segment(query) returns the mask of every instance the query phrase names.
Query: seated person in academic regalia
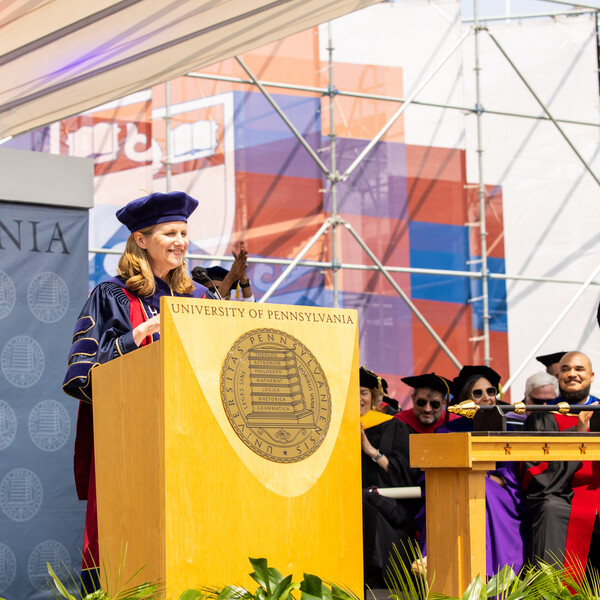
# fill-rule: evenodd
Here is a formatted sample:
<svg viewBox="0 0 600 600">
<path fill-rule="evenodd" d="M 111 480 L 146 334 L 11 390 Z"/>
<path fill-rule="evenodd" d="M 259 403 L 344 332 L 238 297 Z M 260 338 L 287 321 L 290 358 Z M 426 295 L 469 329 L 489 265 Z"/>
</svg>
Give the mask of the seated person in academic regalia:
<svg viewBox="0 0 600 600">
<path fill-rule="evenodd" d="M 531 526 L 531 544 L 530 559 L 534 562 L 541 560 L 548 562 L 564 559 L 564 566 L 576 573 L 582 572 L 588 563 L 600 570 L 600 542 L 598 512 L 600 508 L 600 463 L 591 461 L 550 461 L 541 463 L 525 462 L 522 466 L 522 484 L 525 491 Z M 559 364 L 558 380 L 560 395 L 553 403 L 561 401 L 571 404 L 594 404 L 599 401 L 589 393 L 594 376 L 590 359 L 582 352 L 569 352 L 564 355 Z M 525 429 L 531 431 L 559 431 L 588 432 L 592 411 L 585 411 L 578 414 L 531 413 L 525 423 Z"/>
<path fill-rule="evenodd" d="M 553 402 L 559 394 L 558 382 L 555 376 L 543 371 L 539 371 L 528 377 L 525 384 L 525 390 L 522 402 L 527 406 L 536 405 L 544 405 Z M 529 412 L 522 413 L 508 412 L 505 416 L 507 423 L 507 430 L 513 430 L 515 431 L 523 429 L 527 417 Z"/>
<path fill-rule="evenodd" d="M 379 403 L 378 410 L 386 414 L 394 416 L 402 411 L 397 400 L 388 396 L 386 390 Z"/>
<path fill-rule="evenodd" d="M 399 411 L 399 404 L 397 400 L 388 396 L 388 383 L 384 378 L 380 377 L 381 382 L 382 392 L 377 391 L 377 398 L 375 402 L 375 410 L 390 415 L 396 415 Z"/>
<path fill-rule="evenodd" d="M 489 577 L 496 573 L 505 565 L 509 565 L 517 572 L 522 568 L 527 547 L 524 520 L 525 513 L 522 492 L 517 473 L 518 468 L 515 462 L 497 463 L 496 469 L 487 473 L 486 482 L 486 573 Z M 458 376 L 452 380 L 451 392 L 457 404 L 470 399 L 479 405 L 494 405 L 500 386 L 500 375 L 488 366 L 463 366 Z M 473 431 L 473 420 L 466 417 L 461 417 L 437 428 L 436 434 Z M 416 519 L 421 533 L 420 544 L 425 555 L 425 516 L 423 510 Z"/>
<path fill-rule="evenodd" d="M 564 351 L 560 351 L 549 354 L 543 355 L 535 357 L 537 361 L 543 364 L 546 368 L 546 373 L 556 377 L 558 376 L 559 363 L 562 358 L 568 352 Z"/>
<path fill-rule="evenodd" d="M 402 378 L 401 381 L 414 389 L 411 395 L 413 406 L 395 415 L 397 419 L 407 424 L 412 433 L 433 433 L 440 426 L 446 423 L 450 419 L 446 409 L 449 399 L 451 381 L 434 373 Z"/>
<path fill-rule="evenodd" d="M 530 376 L 526 381 L 524 397 L 522 401 L 525 405 L 542 404 L 550 404 L 554 403 L 559 393 L 558 383 L 556 377 L 547 372 L 540 371 Z M 518 431 L 524 429 L 524 424 L 529 412 L 523 413 L 517 413 L 512 411 L 504 413 L 507 431 Z M 501 399 L 501 394 L 495 399 L 498 405 L 510 406 Z"/>
<path fill-rule="evenodd" d="M 453 398 L 451 404 L 459 404 L 469 399 L 479 406 L 491 406 L 497 404 L 497 396 L 500 392 L 500 375 L 490 367 L 475 365 L 466 365 L 461 370 L 458 376 L 453 379 L 451 387 Z M 462 416 L 438 427 L 438 432 L 442 433 L 463 431 L 473 431 L 473 419 Z"/>
<path fill-rule="evenodd" d="M 248 302 L 255 302 L 251 287 L 251 283 L 246 274 L 248 253 L 243 242 L 241 242 L 239 252 L 231 251 L 235 259 L 230 270 L 224 268 L 219 266 L 210 267 L 207 269 L 200 267 L 195 267 L 192 271 L 191 275 L 193 280 L 207 287 L 212 293 L 220 295 L 222 299 L 229 300 L 236 300 Z"/>
<path fill-rule="evenodd" d="M 559 394 L 559 387 L 557 378 L 547 372 L 539 371 L 528 377 L 526 381 L 523 401 L 527 406 L 536 405 L 545 405 L 554 401 Z"/>
<path fill-rule="evenodd" d="M 415 486 L 419 477 L 419 471 L 409 467 L 409 431 L 407 426 L 390 415 L 375 411 L 374 406 L 378 394 L 382 393 L 381 377 L 361 366 L 360 373 L 360 396 L 363 504 L 363 539 L 365 584 L 372 588 L 385 588 L 384 578 L 390 563 L 390 556 L 395 558 L 394 544 L 402 554 L 402 544 L 415 535 L 415 526 L 414 517 L 421 501 L 405 500 L 398 500 L 382 496 L 370 490 L 377 488 Z"/>
</svg>

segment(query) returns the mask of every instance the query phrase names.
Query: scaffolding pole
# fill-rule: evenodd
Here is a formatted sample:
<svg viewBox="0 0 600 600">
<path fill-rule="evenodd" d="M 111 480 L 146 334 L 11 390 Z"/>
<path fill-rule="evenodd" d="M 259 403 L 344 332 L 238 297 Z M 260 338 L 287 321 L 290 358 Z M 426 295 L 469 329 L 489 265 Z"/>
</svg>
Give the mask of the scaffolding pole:
<svg viewBox="0 0 600 600">
<path fill-rule="evenodd" d="M 488 35 L 502 54 L 542 109 L 552 122 L 588 172 L 593 178 L 598 185 L 600 185 L 600 180 L 597 175 L 593 172 L 592 168 L 579 152 L 569 137 L 564 131 L 546 106 L 538 96 L 530 85 L 527 80 L 508 55 L 502 46 L 493 34 L 487 30 Z"/>
<path fill-rule="evenodd" d="M 330 194 L 332 219 L 331 242 L 331 260 L 333 295 L 333 304 L 334 308 L 339 308 L 339 288 L 338 229 L 337 198 L 337 187 L 339 180 L 339 176 L 337 172 L 336 142 L 335 127 L 335 114 L 334 105 L 335 93 L 333 59 L 333 43 L 332 24 L 328 21 L 328 87 L 329 109 L 330 131 L 329 135 L 330 145 Z"/>
<path fill-rule="evenodd" d="M 282 119 L 300 143 L 307 151 L 324 174 L 330 179 L 331 175 L 326 165 L 321 160 L 305 139 L 304 137 L 297 129 L 265 88 L 253 74 L 240 57 L 236 56 L 236 60 L 252 80 L 276 112 Z"/>
<path fill-rule="evenodd" d="M 331 147 L 332 163 L 332 171 L 323 163 L 268 92 L 245 64 L 241 58 L 236 57 L 237 61 L 268 101 L 323 172 L 330 182 L 332 194 L 332 201 L 336 199 L 336 185 L 345 178 L 336 172 L 335 143 Z M 260 300 L 261 303 L 266 302 L 308 251 L 331 225 L 333 232 L 340 224 L 349 225 L 340 219 L 337 214 L 337 201 L 332 206 L 332 216 L 327 220 L 271 286 Z M 386 276 L 411 310 L 439 344 L 442 349 L 460 369 L 460 364 L 431 326 L 408 297 L 391 278 L 380 261 L 368 249 L 368 252 L 381 272 Z M 330 98 L 330 109 L 332 133 L 331 141 L 335 142 L 335 114 L 332 101 L 335 94 L 332 80 L 333 72 L 333 63 L 332 56 L 333 46 L 331 29 L 329 32 L 329 79 L 328 94 Z M 430 74 L 422 85 L 412 94 L 414 98 L 433 76 L 464 41 L 470 35 L 468 30 L 451 51 Z M 327 267 L 333 269 L 334 279 L 334 293 L 337 287 L 336 272 L 339 267 L 337 257 L 337 238 L 333 236 L 332 263 Z M 407 101 L 380 133 L 381 137 L 396 119 L 412 102 Z M 356 168 L 376 142 L 372 141 L 369 149 L 366 148 L 354 162 L 350 169 Z M 337 307 L 339 302 L 336 297 L 333 305 Z M 347 170 L 345 176 L 347 177 L 351 170 Z"/>
<path fill-rule="evenodd" d="M 165 123 L 165 148 L 166 154 L 165 158 L 166 186 L 166 191 L 170 192 L 172 188 L 171 175 L 172 177 L 172 151 L 171 128 L 171 114 L 170 109 L 171 105 L 170 86 L 170 81 L 165 82 L 165 115 L 164 119 Z"/>
<path fill-rule="evenodd" d="M 413 313 L 434 339 L 439 346 L 445 353 L 459 370 L 462 368 L 462 365 L 450 350 L 440 336 L 435 331 L 416 306 L 402 289 L 391 276 L 384 265 L 380 261 L 349 223 L 342 221 L 345 227 L 354 238 L 369 257 L 374 263 L 407 305 Z"/>
<path fill-rule="evenodd" d="M 486 203 L 483 162 L 482 127 L 482 116 L 483 110 L 481 100 L 479 50 L 479 36 L 481 29 L 478 19 L 478 0 L 474 0 L 474 26 L 475 67 L 476 99 L 477 117 L 476 122 L 477 138 L 478 176 L 478 188 L 480 219 L 479 225 L 480 231 L 481 268 L 482 308 L 482 337 L 484 349 L 484 364 L 489 367 L 491 360 L 490 351 L 489 328 L 490 317 L 489 312 L 489 279 L 487 255 Z"/>
<path fill-rule="evenodd" d="M 337 96 L 383 101 L 403 104 L 407 102 L 407 98 L 335 89 Z M 260 80 L 262 86 L 296 91 L 314 93 L 324 97 L 329 94 L 328 88 L 312 86 L 305 86 L 294 84 L 286 84 Z M 254 85 L 253 80 L 215 74 L 187 73 L 186 77 L 247 85 Z M 463 106 L 451 104 L 430 102 L 413 99 L 411 104 L 428 107 L 454 110 L 469 114 L 476 114 L 477 109 L 470 106 Z M 535 115 L 490 109 L 486 109 L 486 114 L 519 118 L 550 121 L 545 114 Z M 560 123 L 581 125 L 600 128 L 600 123 L 570 119 L 560 119 L 555 120 Z"/>
<path fill-rule="evenodd" d="M 504 390 L 508 390 L 510 386 L 516 378 L 523 370 L 527 364 L 535 355 L 542 345 L 573 307 L 600 272 L 600 265 L 598 265 L 558 316 L 545 333 L 538 341 L 518 367 L 511 375 L 507 382 L 503 387 Z"/>
<path fill-rule="evenodd" d="M 506 21 L 507 19 L 514 20 L 519 20 L 536 18 L 547 17 L 552 18 L 560 16 L 569 16 L 585 14 L 590 14 L 598 11 L 600 9 L 593 9 L 582 9 L 567 11 L 562 11 L 543 13 L 528 13 L 522 14 L 498 16 L 479 17 L 479 22 Z M 474 19 L 470 18 L 461 20 L 464 23 L 473 23 Z"/>
<path fill-rule="evenodd" d="M 482 296 L 470 302 L 482 300 L 482 315 L 483 335 L 480 339 L 484 340 L 484 361 L 487 366 L 491 362 L 489 336 L 489 279 L 582 285 L 579 295 L 590 285 L 599 285 L 594 275 L 584 282 L 540 277 L 514 276 L 489 272 L 487 259 L 486 200 L 484 177 L 482 122 L 483 109 L 481 101 L 479 49 L 479 33 L 485 30 L 534 97 L 545 114 L 532 115 L 496 110 L 484 111 L 492 115 L 551 121 L 557 128 L 596 182 L 600 184 L 599 180 L 559 125 L 563 123 L 599 127 L 599 123 L 555 118 L 539 98 L 496 39 L 481 23 L 495 18 L 479 18 L 479 0 L 473 0 L 474 6 L 475 58 L 476 108 L 439 103 L 417 101 L 416 96 L 470 34 L 470 30 L 466 31 L 456 45 L 408 98 L 401 98 L 357 92 L 336 90 L 333 84 L 334 67 L 333 58 L 333 38 L 331 23 L 328 24 L 329 86 L 325 88 L 259 81 L 250 71 L 240 58 L 235 57 L 251 80 L 225 76 L 191 73 L 187 76 L 256 86 L 284 121 L 330 182 L 332 215 L 294 259 L 249 259 L 250 263 L 283 264 L 289 265 L 259 301 L 265 302 L 295 266 L 315 267 L 329 269 L 333 271 L 334 306 L 338 306 L 338 273 L 339 269 L 379 270 L 388 280 L 440 346 L 460 369 L 460 364 L 420 313 L 391 277 L 390 273 L 413 273 L 482 279 Z M 477 122 L 477 149 L 479 173 L 478 190 L 480 215 L 481 267 L 479 271 L 465 271 L 395 267 L 385 267 L 366 246 L 349 224 L 339 218 L 337 211 L 337 184 L 347 179 L 396 121 L 411 104 L 463 111 L 464 115 L 475 114 Z M 403 104 L 376 136 L 368 144 L 341 177 L 336 166 L 334 95 L 395 102 Z M 266 87 L 295 90 L 329 96 L 331 166 L 329 170 L 267 91 Z M 339 261 L 338 254 L 337 229 L 342 223 L 373 261 L 376 266 L 347 264 Z M 332 227 L 332 262 L 302 261 L 303 257 L 328 227 Z M 556 13 L 540 16 L 558 16 L 562 14 L 579 14 L 591 11 L 597 13 L 598 8 L 583 4 L 568 3 L 581 9 L 562 13 Z M 232 261 L 231 257 L 218 257 L 211 255 L 188 255 L 193 259 Z M 562 319 L 563 313 L 532 352 L 532 356 Z M 511 378 L 505 388 L 509 385 L 520 372 L 522 366 Z M 535 15 L 525 15 L 521 18 L 529 18 Z M 558 0 L 546 0 L 558 4 Z"/>
<path fill-rule="evenodd" d="M 470 29 L 465 31 L 457 42 L 447 53 L 437 65 L 432 69 L 419 86 L 413 91 L 402 105 L 388 121 L 373 139 L 372 139 L 341 176 L 341 179 L 345 181 L 384 136 L 394 123 L 406 110 L 412 103 L 418 94 L 420 93 L 454 53 L 463 43 L 470 34 Z"/>
<path fill-rule="evenodd" d="M 432 269 L 412 267 L 405 267 L 385 266 L 386 271 L 391 273 L 414 274 L 437 276 L 445 276 L 476 279 L 481 277 L 481 273 L 477 272 L 442 269 Z M 509 275 L 500 273 L 489 273 L 490 279 L 557 284 L 582 285 L 585 281 L 577 280 L 559 279 L 547 277 L 534 277 Z M 186 260 L 218 261 L 223 262 L 232 262 L 236 260 L 230 255 L 221 255 L 193 253 L 186 255 Z M 263 257 L 257 258 L 248 257 L 247 262 L 255 264 L 289 265 L 294 259 L 274 258 Z M 378 266 L 340 262 L 340 269 L 367 271 L 375 272 L 380 270 Z M 306 260 L 295 263 L 297 267 L 331 269 L 331 262 Z M 103 248 L 90 248 L 87 253 L 120 256 L 123 251 Z M 600 282 L 592 281 L 590 285 L 600 285 Z"/>
<path fill-rule="evenodd" d="M 266 302 L 274 292 L 279 287 L 280 283 L 284 281 L 288 275 L 299 263 L 305 255 L 332 224 L 331 219 L 327 219 L 319 229 L 297 255 L 295 259 L 292 260 L 288 266 L 280 275 L 267 291 L 257 302 L 262 303 Z"/>
</svg>

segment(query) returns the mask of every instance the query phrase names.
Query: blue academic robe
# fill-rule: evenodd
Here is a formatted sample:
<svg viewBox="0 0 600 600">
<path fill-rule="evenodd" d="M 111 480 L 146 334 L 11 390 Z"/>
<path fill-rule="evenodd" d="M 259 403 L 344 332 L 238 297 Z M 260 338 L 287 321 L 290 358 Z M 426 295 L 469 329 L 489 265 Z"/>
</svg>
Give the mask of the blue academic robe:
<svg viewBox="0 0 600 600">
<path fill-rule="evenodd" d="M 580 404 L 586 405 L 591 404 L 595 402 L 599 402 L 600 403 L 599 399 L 591 395 L 589 395 L 586 401 Z M 556 399 L 548 401 L 547 404 L 551 405 L 555 405 L 561 402 L 565 402 L 565 400 L 560 396 L 559 395 Z"/>
<path fill-rule="evenodd" d="M 168 296 L 202 298 L 216 298 L 203 286 L 194 282 L 194 291 L 188 295 L 175 293 L 164 280 L 155 277 L 156 291 L 152 296 L 142 298 L 130 291 L 121 277 L 114 277 L 94 288 L 83 308 L 76 325 L 68 360 L 68 366 L 63 385 L 63 390 L 80 401 L 76 432 L 74 460 L 74 470 L 77 495 L 82 500 L 88 500 L 83 553 L 83 569 L 94 568 L 99 565 L 95 487 L 91 373 L 94 367 L 137 349 L 133 336 L 133 328 L 159 313 L 161 296 Z M 142 341 L 142 346 L 158 340 L 160 334 L 156 333 Z"/>
</svg>

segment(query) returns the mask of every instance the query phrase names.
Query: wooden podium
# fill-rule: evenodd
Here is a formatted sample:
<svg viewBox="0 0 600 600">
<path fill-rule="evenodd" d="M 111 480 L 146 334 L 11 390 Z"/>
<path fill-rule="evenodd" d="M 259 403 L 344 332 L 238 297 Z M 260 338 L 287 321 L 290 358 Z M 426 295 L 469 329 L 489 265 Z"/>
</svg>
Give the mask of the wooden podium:
<svg viewBox="0 0 600 600">
<path fill-rule="evenodd" d="M 238 584 L 252 587 L 248 557 L 263 558 L 283 573 L 312 573 L 362 592 L 362 510 L 360 456 L 358 332 L 356 311 L 349 310 L 174 298 L 161 298 L 161 340 L 93 369 L 95 451 L 101 566 L 115 573 L 126 552 L 125 576 L 145 566 L 136 581 L 162 579 L 170 597 L 177 597 L 184 589 L 206 585 Z"/>
<path fill-rule="evenodd" d="M 434 591 L 460 598 L 471 581 L 479 574 L 486 580 L 486 562 L 485 471 L 494 469 L 497 461 L 561 461 L 600 460 L 600 437 L 596 435 L 552 434 L 496 434 L 446 433 L 442 434 L 422 434 L 410 436 L 410 450 L 411 466 L 424 469 L 426 478 L 427 578 Z"/>
</svg>

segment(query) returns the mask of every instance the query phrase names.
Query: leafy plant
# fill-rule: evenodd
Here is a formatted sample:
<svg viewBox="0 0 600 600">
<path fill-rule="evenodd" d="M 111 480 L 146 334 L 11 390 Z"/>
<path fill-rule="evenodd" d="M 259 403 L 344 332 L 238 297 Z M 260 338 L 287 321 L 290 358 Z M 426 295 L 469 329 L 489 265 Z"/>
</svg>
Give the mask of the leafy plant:
<svg viewBox="0 0 600 600">
<path fill-rule="evenodd" d="M 82 592 L 81 600 L 158 600 L 164 597 L 164 587 L 157 583 L 150 583 L 146 582 L 138 585 L 131 585 L 131 581 L 139 574 L 140 570 L 135 573 L 126 581 L 124 585 L 119 585 L 121 570 L 119 569 L 115 586 L 109 586 L 107 581 L 106 589 L 116 589 L 113 593 L 108 593 L 101 589 L 97 590 L 91 590 L 83 589 Z M 48 571 L 52 579 L 53 586 L 52 590 L 53 596 L 56 600 L 62 599 L 69 600 L 78 600 L 78 591 L 81 586 L 81 582 L 77 580 L 70 572 L 65 579 L 58 576 L 49 563 L 46 563 Z M 62 580 L 67 579 L 67 586 Z"/>
<path fill-rule="evenodd" d="M 534 566 L 528 565 L 517 574 L 511 567 L 505 566 L 485 583 L 480 574 L 472 581 L 463 594 L 461 600 L 600 600 L 600 577 L 597 570 L 589 566 L 584 577 L 582 567 L 570 571 L 562 567 L 557 559 L 554 563 L 540 562 Z M 396 554 L 387 578 L 391 599 L 396 600 L 458 600 L 460 599 L 432 591 L 424 572 L 416 573 L 410 568 L 397 549 Z M 413 565 L 422 564 L 423 559 L 418 545 L 409 543 L 409 547 L 404 549 L 406 555 L 415 561 Z"/>
<path fill-rule="evenodd" d="M 188 590 L 181 595 L 179 600 L 298 600 L 293 592 L 299 592 L 300 600 L 358 600 L 357 596 L 347 589 L 334 584 L 328 585 L 317 576 L 305 573 L 302 582 L 292 582 L 292 575 L 283 576 L 278 570 L 272 567 L 268 567 L 267 560 L 263 558 L 254 559 L 250 558 L 250 562 L 254 570 L 250 575 L 259 585 L 254 592 L 239 586 L 228 585 L 222 588 L 205 586 L 198 590 Z"/>
</svg>

